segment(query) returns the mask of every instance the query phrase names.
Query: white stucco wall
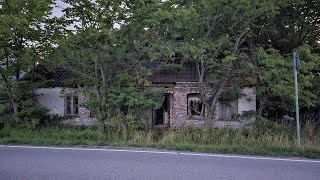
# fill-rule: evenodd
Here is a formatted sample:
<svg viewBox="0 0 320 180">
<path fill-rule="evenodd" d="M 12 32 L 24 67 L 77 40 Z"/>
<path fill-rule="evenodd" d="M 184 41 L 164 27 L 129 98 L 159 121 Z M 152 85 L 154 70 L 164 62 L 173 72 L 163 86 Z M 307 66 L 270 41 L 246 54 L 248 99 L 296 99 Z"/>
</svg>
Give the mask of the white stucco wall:
<svg viewBox="0 0 320 180">
<path fill-rule="evenodd" d="M 61 87 L 56 87 L 54 88 L 41 88 L 36 90 L 35 92 L 37 95 L 37 99 L 38 101 L 41 105 L 49 110 L 48 114 L 53 115 L 65 116 L 64 115 L 64 99 L 61 93 L 62 89 Z"/>
<path fill-rule="evenodd" d="M 246 111 L 256 111 L 256 95 L 255 88 L 249 87 L 244 87 L 241 92 L 243 95 L 242 97 L 238 99 L 238 114 L 241 114 Z"/>
</svg>

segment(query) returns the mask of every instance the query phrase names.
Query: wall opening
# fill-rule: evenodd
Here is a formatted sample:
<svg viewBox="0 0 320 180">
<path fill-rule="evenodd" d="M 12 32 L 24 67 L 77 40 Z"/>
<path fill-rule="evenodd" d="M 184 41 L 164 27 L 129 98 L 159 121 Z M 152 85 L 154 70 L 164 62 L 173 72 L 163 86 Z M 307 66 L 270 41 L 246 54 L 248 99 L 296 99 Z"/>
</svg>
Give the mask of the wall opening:
<svg viewBox="0 0 320 180">
<path fill-rule="evenodd" d="M 159 105 L 154 107 L 152 113 L 153 125 L 156 127 L 162 126 L 167 127 L 169 125 L 170 103 L 170 96 L 171 95 L 167 94 L 163 96 L 162 100 Z"/>
<path fill-rule="evenodd" d="M 219 107 L 219 119 L 222 120 L 229 120 L 227 121 L 237 120 L 238 108 L 238 100 L 233 101 L 228 103 L 218 103 L 220 104 Z"/>
<path fill-rule="evenodd" d="M 188 107 L 187 105 L 188 109 L 187 107 L 188 111 L 187 114 L 190 116 L 203 116 L 204 114 L 204 105 L 200 97 L 200 94 L 198 93 L 191 93 L 193 94 L 188 94 L 187 97 L 188 101 L 187 99 Z"/>
</svg>

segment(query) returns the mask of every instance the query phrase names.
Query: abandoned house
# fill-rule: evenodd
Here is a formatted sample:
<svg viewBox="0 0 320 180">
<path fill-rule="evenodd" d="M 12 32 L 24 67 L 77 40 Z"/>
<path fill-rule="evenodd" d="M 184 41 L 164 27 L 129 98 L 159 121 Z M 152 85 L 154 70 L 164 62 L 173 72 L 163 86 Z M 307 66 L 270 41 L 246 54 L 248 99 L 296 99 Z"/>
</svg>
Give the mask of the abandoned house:
<svg viewBox="0 0 320 180">
<path fill-rule="evenodd" d="M 152 83 L 154 87 L 165 87 L 170 89 L 163 97 L 161 103 L 149 110 L 149 115 L 147 123 L 149 127 L 171 127 L 178 128 L 186 126 L 190 126 L 203 127 L 205 122 L 204 118 L 208 115 L 207 107 L 203 105 L 200 96 L 198 86 L 198 74 L 195 64 L 186 64 L 178 71 L 161 71 L 152 75 Z M 36 93 L 39 103 L 48 109 L 50 115 L 64 116 L 66 120 L 62 123 L 77 125 L 93 125 L 97 122 L 91 115 L 89 110 L 80 105 L 88 100 L 83 94 L 81 90 L 64 83 L 64 80 L 73 78 L 74 74 L 62 68 L 57 68 L 54 73 L 50 73 L 49 87 L 37 89 Z M 243 86 L 241 90 L 242 95 L 236 98 L 231 102 L 227 104 L 218 102 L 215 111 L 213 127 L 237 127 L 245 125 L 256 117 L 253 115 L 256 110 L 256 101 L 255 88 L 252 86 Z M 240 118 L 245 114 L 246 118 Z M 248 116 L 251 112 L 252 116 Z"/>
<path fill-rule="evenodd" d="M 152 78 L 152 82 L 154 86 L 166 87 L 170 87 L 171 90 L 164 95 L 161 103 L 150 110 L 149 114 L 148 123 L 150 127 L 178 127 L 191 126 L 202 127 L 205 123 L 204 117 L 208 116 L 208 110 L 201 100 L 198 85 L 198 79 L 199 81 L 196 65 L 190 63 L 185 65 L 178 71 L 164 71 L 155 74 Z M 237 97 L 231 102 L 226 103 L 218 102 L 215 109 L 215 119 L 213 122 L 213 127 L 237 127 L 245 125 L 255 119 L 256 103 L 255 87 L 248 85 L 241 88 L 241 96 Z M 205 96 L 208 95 L 208 91 L 205 91 Z M 227 90 L 228 86 L 223 89 Z"/>
<path fill-rule="evenodd" d="M 86 97 L 81 89 L 77 87 L 73 80 L 76 76 L 76 74 L 61 67 L 57 68 L 53 71 L 47 71 L 45 67 L 39 67 L 40 74 L 47 80 L 45 87 L 36 89 L 36 96 L 38 101 L 41 105 L 49 110 L 48 113 L 49 115 L 54 116 L 63 117 L 61 123 L 71 125 L 81 125 L 92 126 L 96 124 L 96 120 L 92 116 L 90 110 L 80 105 L 88 101 L 88 97 Z"/>
</svg>

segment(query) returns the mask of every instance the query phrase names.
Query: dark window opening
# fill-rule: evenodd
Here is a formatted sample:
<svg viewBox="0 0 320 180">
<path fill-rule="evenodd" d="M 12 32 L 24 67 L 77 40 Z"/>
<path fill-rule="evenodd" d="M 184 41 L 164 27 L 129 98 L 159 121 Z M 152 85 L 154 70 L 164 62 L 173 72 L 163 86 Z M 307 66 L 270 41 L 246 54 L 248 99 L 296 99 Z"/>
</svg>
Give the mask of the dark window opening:
<svg viewBox="0 0 320 180">
<path fill-rule="evenodd" d="M 200 97 L 200 94 L 198 93 L 194 93 L 196 94 L 188 94 L 188 115 L 191 116 L 200 116 L 204 115 L 204 105 Z"/>
<path fill-rule="evenodd" d="M 162 100 L 162 102 L 158 105 L 160 106 L 155 106 L 153 109 L 153 121 L 155 126 L 168 126 L 169 122 L 169 116 L 170 106 L 169 95 L 165 95 Z"/>
</svg>

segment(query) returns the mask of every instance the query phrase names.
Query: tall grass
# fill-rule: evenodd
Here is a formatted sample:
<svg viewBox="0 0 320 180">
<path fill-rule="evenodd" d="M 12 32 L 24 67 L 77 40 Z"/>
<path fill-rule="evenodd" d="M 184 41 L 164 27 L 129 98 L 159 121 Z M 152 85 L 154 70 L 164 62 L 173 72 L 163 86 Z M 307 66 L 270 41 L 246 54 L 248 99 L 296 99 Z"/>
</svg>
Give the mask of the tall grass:
<svg viewBox="0 0 320 180">
<path fill-rule="evenodd" d="M 301 129 L 301 138 L 302 148 L 297 148 L 296 144 L 295 127 L 286 127 L 276 124 L 262 121 L 252 125 L 251 128 L 233 130 L 229 129 L 188 128 L 184 128 L 177 130 L 172 129 L 162 130 L 130 131 L 130 135 L 128 132 L 115 131 L 106 133 L 97 128 L 77 127 L 63 127 L 59 126 L 38 128 L 34 130 L 29 129 L 4 127 L 0 132 L 0 144 L 8 144 L 12 143 L 21 144 L 50 145 L 86 145 L 93 146 L 98 145 L 102 146 L 106 145 L 111 146 L 127 146 L 148 147 L 205 152 L 234 153 L 249 154 L 284 156 L 302 156 L 314 158 L 320 158 L 320 130 L 311 123 L 307 121 Z"/>
</svg>

